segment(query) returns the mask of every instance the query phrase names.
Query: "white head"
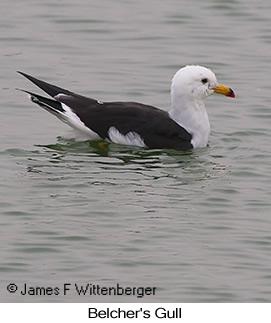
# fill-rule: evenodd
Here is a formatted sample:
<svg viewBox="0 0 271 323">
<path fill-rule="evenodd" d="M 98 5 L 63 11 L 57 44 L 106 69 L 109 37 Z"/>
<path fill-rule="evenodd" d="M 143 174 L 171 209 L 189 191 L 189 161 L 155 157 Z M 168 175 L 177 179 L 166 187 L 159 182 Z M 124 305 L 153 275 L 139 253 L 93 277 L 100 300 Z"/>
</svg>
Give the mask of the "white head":
<svg viewBox="0 0 271 323">
<path fill-rule="evenodd" d="M 200 66 L 187 66 L 177 71 L 173 78 L 172 83 L 171 91 L 173 96 L 181 96 L 189 98 L 189 100 L 201 100 L 211 95 L 214 91 L 213 89 L 217 87 L 218 83 L 215 75 L 210 69 Z"/>
<path fill-rule="evenodd" d="M 214 93 L 224 94 L 225 96 L 235 97 L 234 92 L 229 87 L 219 84 L 214 73 L 209 69 L 205 67 L 192 65 L 180 69 L 174 76 L 172 80 L 171 93 L 172 106 L 169 115 L 173 120 L 186 129 L 193 136 L 192 143 L 194 147 L 204 147 L 207 145 L 210 128 L 208 116 L 203 101 L 205 98 Z"/>
<path fill-rule="evenodd" d="M 204 99 L 215 92 L 229 96 L 234 97 L 233 91 L 229 88 L 218 83 L 215 74 L 208 68 L 196 65 L 189 65 L 184 67 L 177 71 L 172 80 L 172 84 L 171 91 L 172 98 L 182 96 L 184 99 L 185 97 L 191 101 L 200 101 Z"/>
</svg>

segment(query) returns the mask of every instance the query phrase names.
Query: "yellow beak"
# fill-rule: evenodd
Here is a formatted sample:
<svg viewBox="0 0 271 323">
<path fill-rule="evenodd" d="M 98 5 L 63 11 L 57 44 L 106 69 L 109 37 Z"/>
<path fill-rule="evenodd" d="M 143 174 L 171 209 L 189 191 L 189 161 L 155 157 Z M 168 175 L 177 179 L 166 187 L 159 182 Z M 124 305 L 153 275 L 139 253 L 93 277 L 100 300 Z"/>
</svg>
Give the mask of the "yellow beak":
<svg viewBox="0 0 271 323">
<path fill-rule="evenodd" d="M 235 98 L 235 94 L 233 90 L 227 86 L 220 84 L 219 83 L 217 87 L 213 89 L 215 93 L 222 94 L 226 96 L 228 96 L 234 98 Z"/>
</svg>

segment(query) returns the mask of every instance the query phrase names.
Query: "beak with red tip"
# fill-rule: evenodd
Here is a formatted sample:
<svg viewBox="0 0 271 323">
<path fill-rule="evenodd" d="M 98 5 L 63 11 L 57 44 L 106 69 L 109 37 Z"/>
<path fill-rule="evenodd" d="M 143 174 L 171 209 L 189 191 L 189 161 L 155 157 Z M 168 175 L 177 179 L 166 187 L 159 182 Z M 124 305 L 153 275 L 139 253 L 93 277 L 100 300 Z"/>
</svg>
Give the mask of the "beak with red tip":
<svg viewBox="0 0 271 323">
<path fill-rule="evenodd" d="M 215 93 L 222 94 L 229 97 L 235 98 L 235 94 L 233 90 L 227 86 L 220 84 L 219 83 L 217 87 L 213 89 Z"/>
</svg>

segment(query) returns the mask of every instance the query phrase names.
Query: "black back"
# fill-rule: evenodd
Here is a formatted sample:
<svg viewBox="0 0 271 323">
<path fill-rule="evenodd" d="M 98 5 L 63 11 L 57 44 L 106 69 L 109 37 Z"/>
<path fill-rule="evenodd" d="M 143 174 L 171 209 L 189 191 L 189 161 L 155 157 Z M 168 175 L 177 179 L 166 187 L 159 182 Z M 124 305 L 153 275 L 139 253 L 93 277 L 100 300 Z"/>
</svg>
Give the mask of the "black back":
<svg viewBox="0 0 271 323">
<path fill-rule="evenodd" d="M 55 99 L 56 101 L 52 100 L 36 95 L 37 101 L 34 100 L 35 94 L 28 92 L 31 96 L 33 101 L 54 114 L 66 111 L 59 103 L 63 103 L 69 107 L 80 119 L 85 125 L 104 139 L 109 139 L 108 132 L 110 127 L 115 127 L 121 134 L 125 135 L 130 132 L 134 132 L 141 136 L 147 146 L 151 148 L 180 148 L 182 149 L 193 148 L 191 143 L 192 137 L 184 128 L 180 126 L 173 120 L 169 116 L 167 112 L 152 106 L 134 102 L 102 102 L 82 96 L 43 81 L 37 79 L 25 73 L 18 72 L 24 76 Z M 48 107 L 51 103 L 52 112 Z"/>
<path fill-rule="evenodd" d="M 115 127 L 118 131 L 124 135 L 131 131 L 137 133 L 143 138 L 146 145 L 151 148 L 192 148 L 191 140 L 192 136 L 182 127 L 178 125 L 175 121 L 171 119 L 166 111 L 156 108 L 152 106 L 134 102 L 106 102 L 100 103 L 98 101 L 75 95 L 70 96 L 60 96 L 58 100 L 67 105 L 74 111 L 85 125 L 97 133 L 102 138 L 106 139 L 108 135 L 108 131 L 111 126 Z"/>
</svg>

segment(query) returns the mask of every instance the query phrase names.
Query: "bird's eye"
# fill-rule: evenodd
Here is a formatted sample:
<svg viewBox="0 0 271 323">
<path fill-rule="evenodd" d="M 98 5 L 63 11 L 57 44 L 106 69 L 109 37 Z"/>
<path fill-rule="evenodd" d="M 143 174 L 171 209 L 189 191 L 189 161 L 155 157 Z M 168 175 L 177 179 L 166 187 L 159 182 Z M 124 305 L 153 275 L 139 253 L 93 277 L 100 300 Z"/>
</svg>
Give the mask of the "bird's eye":
<svg viewBox="0 0 271 323">
<path fill-rule="evenodd" d="M 208 82 L 208 79 L 207 78 L 203 78 L 202 80 L 201 78 L 201 82 L 204 84 Z"/>
</svg>

